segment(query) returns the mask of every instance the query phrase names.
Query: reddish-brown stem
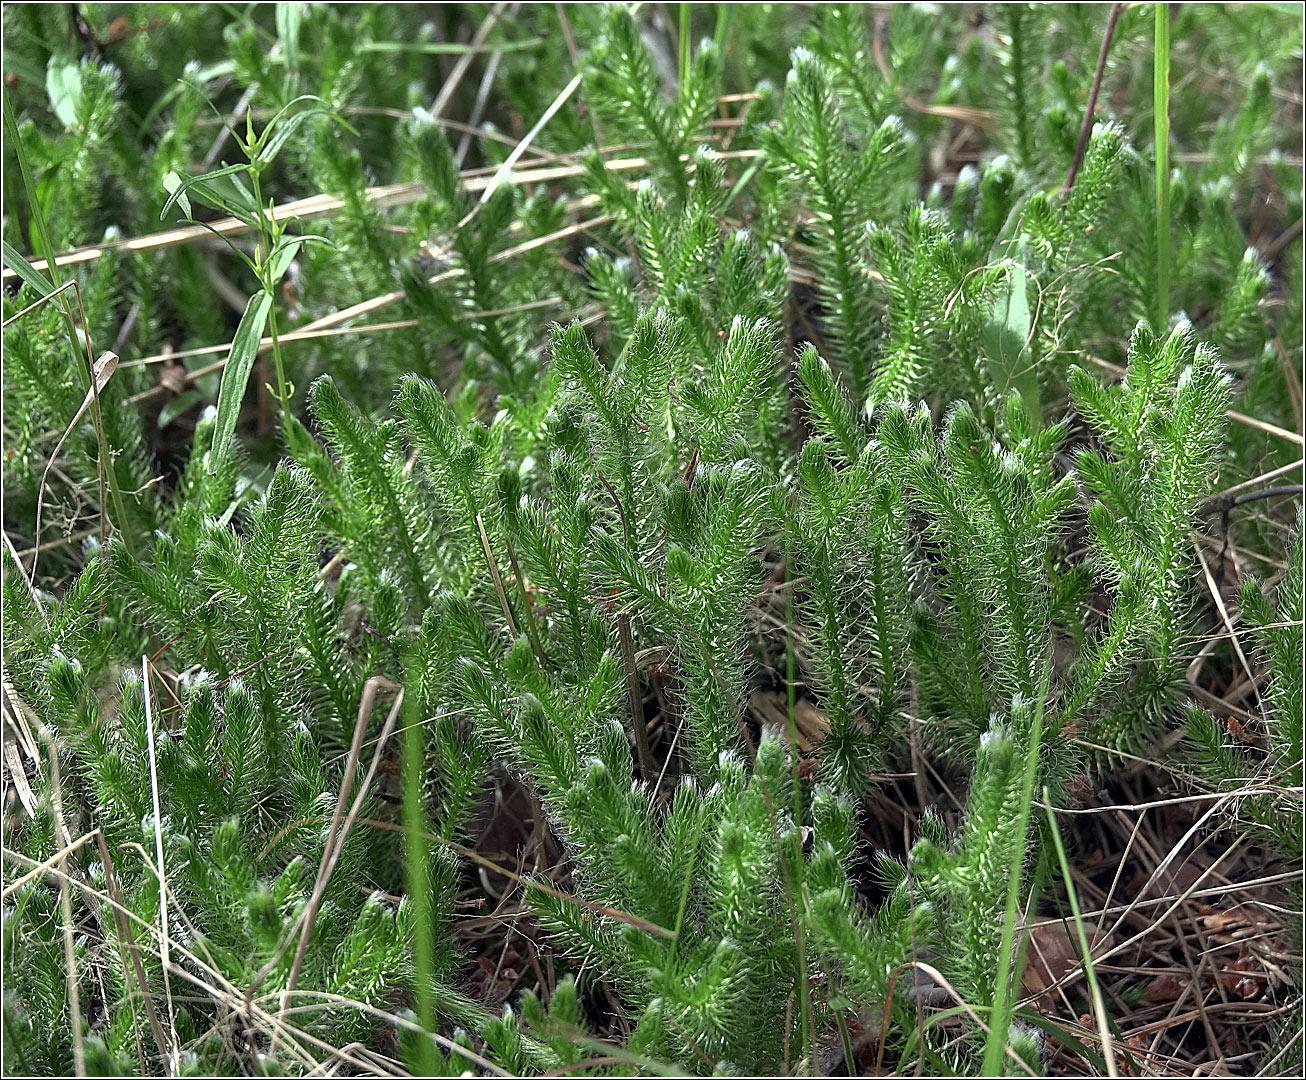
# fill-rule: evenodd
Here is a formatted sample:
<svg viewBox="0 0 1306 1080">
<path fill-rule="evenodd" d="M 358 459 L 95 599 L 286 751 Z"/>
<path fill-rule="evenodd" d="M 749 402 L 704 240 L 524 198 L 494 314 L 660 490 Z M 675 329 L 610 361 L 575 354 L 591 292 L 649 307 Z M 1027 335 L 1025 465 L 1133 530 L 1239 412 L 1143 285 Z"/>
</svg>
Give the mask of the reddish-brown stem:
<svg viewBox="0 0 1306 1080">
<path fill-rule="evenodd" d="M 1072 163 L 1062 190 L 1067 193 L 1073 186 L 1085 152 L 1088 139 L 1092 129 L 1097 100 L 1100 90 L 1108 54 L 1118 20 L 1126 5 L 1122 3 L 1114 3 L 1107 20 L 1093 81 Z"/>
</svg>

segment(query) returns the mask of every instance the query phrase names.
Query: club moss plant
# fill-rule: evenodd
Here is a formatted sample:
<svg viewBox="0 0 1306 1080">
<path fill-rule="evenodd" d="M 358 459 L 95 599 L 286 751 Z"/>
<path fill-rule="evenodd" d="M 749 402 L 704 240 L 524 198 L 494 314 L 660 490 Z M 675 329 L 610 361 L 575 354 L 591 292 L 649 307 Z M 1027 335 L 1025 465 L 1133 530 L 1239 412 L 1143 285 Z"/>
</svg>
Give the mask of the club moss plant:
<svg viewBox="0 0 1306 1080">
<path fill-rule="evenodd" d="M 1056 1048 L 1020 997 L 1025 915 L 1054 900 L 1065 857 L 1054 810 L 1142 757 L 1174 770 L 1296 867 L 1301 850 L 1301 14 L 1271 5 L 1124 8 L 1067 5 L 738 7 L 660 6 L 15 5 L 5 6 L 4 298 L 4 1069 L 22 1074 L 734 1073 L 1043 1071 Z M 931 768 L 960 779 L 957 806 L 903 810 L 911 840 L 898 854 L 868 849 L 863 825 L 898 773 Z M 481 969 L 467 927 L 500 911 L 531 927 L 531 959 Z M 121 361 L 42 478 L 50 454 L 88 392 L 85 345 Z M 1243 680 L 1259 729 L 1234 735 L 1220 696 Z M 1153 122 L 1151 90 L 1164 43 L 1169 123 Z M 764 723 L 753 695 L 779 684 L 788 723 Z M 509 805 L 522 821 L 514 852 L 489 828 Z M 1082 1068 L 1118 1048 L 1060 1048 Z M 821 723 L 799 738 L 799 705 Z"/>
</svg>

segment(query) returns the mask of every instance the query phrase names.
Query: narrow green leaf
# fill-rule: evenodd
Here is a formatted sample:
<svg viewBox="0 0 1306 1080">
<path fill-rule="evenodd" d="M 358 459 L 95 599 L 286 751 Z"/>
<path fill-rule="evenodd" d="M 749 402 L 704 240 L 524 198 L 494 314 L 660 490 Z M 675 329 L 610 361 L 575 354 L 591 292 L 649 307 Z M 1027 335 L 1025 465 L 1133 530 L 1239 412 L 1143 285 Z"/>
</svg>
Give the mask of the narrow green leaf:
<svg viewBox="0 0 1306 1080">
<path fill-rule="evenodd" d="M 730 38 L 730 31 L 734 13 L 734 5 L 728 4 L 717 4 L 717 19 L 713 39 L 718 51 L 724 58 L 727 45 Z"/>
<path fill-rule="evenodd" d="M 183 182 L 181 176 L 171 169 L 163 178 L 163 186 L 170 196 L 175 196 L 186 218 L 193 217 L 189 198 L 181 188 Z"/>
<path fill-rule="evenodd" d="M 223 453 L 234 434 L 240 408 L 253 363 L 256 356 L 273 299 L 270 293 L 260 292 L 251 298 L 234 337 L 220 387 L 213 437 L 213 449 L 215 459 Z"/>
<path fill-rule="evenodd" d="M 678 36 L 679 64 L 679 75 L 678 86 L 682 94 L 688 82 L 691 62 L 691 5 L 683 2 L 680 6 L 680 14 Z"/>
<path fill-rule="evenodd" d="M 231 60 L 223 60 L 200 69 L 192 75 L 179 81 L 170 89 L 159 97 L 142 119 L 137 130 L 137 138 L 142 137 L 149 129 L 154 120 L 182 94 L 187 91 L 203 95 L 200 86 L 232 73 L 236 67 Z"/>
<path fill-rule="evenodd" d="M 3 243 L 3 262 L 24 281 L 38 291 L 41 296 L 47 296 L 54 291 L 47 278 L 33 267 L 6 239 Z"/>
<path fill-rule="evenodd" d="M 310 109 L 290 116 L 276 123 L 275 127 L 270 123 L 259 140 L 267 139 L 266 144 L 260 147 L 255 155 L 261 167 L 271 163 L 285 144 L 308 118 L 320 115 L 332 115 L 324 110 L 318 109 Z"/>
<path fill-rule="evenodd" d="M 279 280 L 289 267 L 301 247 L 310 242 L 316 242 L 332 248 L 337 246 L 326 237 L 319 234 L 301 234 L 282 238 L 273 249 L 270 258 L 271 281 Z"/>
<path fill-rule="evenodd" d="M 176 398 L 163 406 L 157 420 L 157 428 L 161 430 L 166 427 L 175 419 L 203 400 L 203 395 L 197 390 L 191 389 L 184 392 Z"/>
<path fill-rule="evenodd" d="M 431 848 L 427 838 L 424 778 L 427 766 L 425 730 L 416 702 L 416 695 L 408 694 L 405 698 L 405 713 L 402 774 L 407 880 L 415 914 L 414 950 L 415 1002 L 417 1020 L 425 1033 L 435 1030 L 434 988 L 436 981 L 430 877 Z M 439 1057 L 430 1039 L 423 1038 L 416 1043 L 421 1071 L 429 1073 Z M 410 653 L 404 661 L 411 666 L 414 662 Z"/>
<path fill-rule="evenodd" d="M 292 72 L 297 71 L 299 66 L 299 34 L 303 5 L 299 3 L 280 2 L 276 4 L 275 21 L 287 68 Z"/>
<path fill-rule="evenodd" d="M 1101 1074 L 1105 1074 L 1107 1070 L 1105 1059 L 1091 1048 L 1086 1046 L 1080 1039 L 1066 1032 L 1057 1024 L 1030 1008 L 1023 1007 L 1015 1011 L 1014 1016 L 1038 1028 L 1055 1041 L 1066 1050 L 1079 1056 L 1089 1063 Z"/>
<path fill-rule="evenodd" d="M 165 186 L 170 190 L 170 195 L 159 216 L 164 218 L 173 205 L 181 202 L 188 192 L 193 193 L 198 201 L 213 208 L 248 221 L 252 221 L 249 212 L 251 208 L 238 207 L 215 186 L 214 181 L 239 173 L 249 171 L 249 164 L 228 165 L 197 176 L 182 179 L 178 178 L 178 182 L 173 188 L 165 178 Z"/>
<path fill-rule="evenodd" d="M 244 165 L 235 167 L 233 171 L 194 186 L 189 190 L 192 197 L 215 208 L 219 208 L 261 228 L 261 209 L 251 189 L 244 181 L 243 177 L 251 174 L 251 170 Z"/>
<path fill-rule="evenodd" d="M 293 99 L 280 109 L 267 124 L 256 140 L 251 137 L 252 145 L 249 156 L 252 162 L 261 169 L 274 160 L 281 148 L 307 118 L 318 116 L 326 116 L 357 136 L 357 130 L 332 109 L 325 100 L 315 95 L 305 94 Z M 314 102 L 321 107 L 310 108 L 292 114 L 291 110 L 302 102 Z"/>
<path fill-rule="evenodd" d="M 32 224 L 38 243 L 33 245 L 36 255 L 54 256 L 56 251 L 51 240 L 23 144 L 18 131 L 17 121 L 10 95 L 7 90 L 3 92 L 4 139 L 13 148 L 19 167 L 32 216 Z M 63 283 L 57 267 L 52 261 L 47 273 L 55 287 Z M 89 387 L 89 373 L 83 383 Z"/>
<path fill-rule="evenodd" d="M 1157 333 L 1164 333 L 1169 320 L 1170 236 L 1170 203 L 1169 149 L 1170 127 L 1169 111 L 1170 91 L 1170 7 L 1168 3 L 1157 3 L 1155 7 L 1154 68 L 1154 124 L 1155 132 L 1157 231 L 1156 236 L 1157 264 Z"/>
<path fill-rule="evenodd" d="M 480 45 L 446 42 L 423 42 L 377 41 L 360 43 L 356 48 L 358 52 L 391 53 L 412 53 L 434 55 L 460 55 L 468 53 L 513 52 L 538 48 L 542 43 L 542 39 L 499 42 L 486 42 Z"/>
<path fill-rule="evenodd" d="M 1052 839 L 1073 917 L 1079 948 L 1080 967 L 1084 973 L 1090 989 L 1090 998 L 1100 1026 L 1104 1029 L 1109 1020 L 1109 1015 L 1097 981 L 1091 946 L 1086 933 L 1069 863 L 1065 851 L 1052 803 L 1049 788 L 1044 785 L 1043 792 L 1049 826 L 1049 834 Z M 1099 1030 L 1106 1050 L 1107 1037 L 1104 1030 Z M 1110 1075 L 1117 1075 L 1114 1067 L 1108 1066 L 1107 1070 Z"/>
</svg>

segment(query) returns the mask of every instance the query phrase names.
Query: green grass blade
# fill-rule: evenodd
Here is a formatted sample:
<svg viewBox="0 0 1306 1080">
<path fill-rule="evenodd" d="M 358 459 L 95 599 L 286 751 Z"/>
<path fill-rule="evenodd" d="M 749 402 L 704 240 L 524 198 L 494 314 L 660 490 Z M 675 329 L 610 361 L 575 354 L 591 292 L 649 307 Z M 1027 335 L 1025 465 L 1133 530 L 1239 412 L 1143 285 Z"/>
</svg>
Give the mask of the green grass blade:
<svg viewBox="0 0 1306 1080">
<path fill-rule="evenodd" d="M 18 128 L 11 100 L 7 92 L 0 95 L 3 99 L 3 123 L 5 139 L 13 149 L 19 168 L 32 217 L 32 224 L 47 262 L 46 274 L 51 284 L 50 292 L 57 291 L 64 282 L 55 259 L 56 250 L 51 240 L 45 218 Z M 101 508 L 106 480 L 112 502 L 118 530 L 129 552 L 134 553 L 134 544 L 113 459 L 106 442 L 98 396 L 93 397 L 101 482 Z M 78 330 L 64 296 L 55 301 L 63 317 L 74 361 L 72 366 L 77 373 L 82 388 L 89 393 L 93 386 L 92 360 L 88 341 Z M 86 368 L 77 360 L 85 346 L 88 354 Z M 11 263 L 12 268 L 30 282 L 26 274 L 22 274 L 20 267 Z M 23 261 L 32 275 L 37 275 L 35 268 Z M 5 260 L 13 249 L 6 243 Z"/>
<path fill-rule="evenodd" d="M 25 282 L 33 287 L 42 296 L 49 296 L 54 291 L 47 278 L 34 268 L 31 263 L 6 240 L 3 244 L 3 262 L 11 269 Z"/>
<path fill-rule="evenodd" d="M 6 91 L 3 95 L 3 111 L 5 139 L 13 147 L 32 215 L 32 223 L 40 249 L 37 253 L 49 259 L 48 274 L 55 287 L 62 283 L 58 269 L 53 260 L 56 250 L 50 238 L 22 141 L 18 132 L 17 123 L 10 97 Z M 85 377 L 89 382 L 89 371 Z"/>
<path fill-rule="evenodd" d="M 1069 865 L 1059 831 L 1048 788 L 1044 787 L 1043 793 L 1050 830 L 1071 909 L 1080 950 L 1082 967 L 1089 985 L 1092 1003 L 1105 1053 L 1105 1065 L 1108 1075 L 1114 1077 L 1118 1075 L 1112 1050 L 1112 1044 L 1107 1022 L 1107 1011 L 1096 977 L 1089 940 L 1085 931 Z"/>
<path fill-rule="evenodd" d="M 1099 1072 L 1107 1072 L 1106 1060 L 1073 1035 L 1065 1031 L 1061 1026 L 1030 1008 L 1021 1008 L 1016 1011 L 1016 1015 L 1024 1022 L 1039 1029 L 1066 1051 L 1080 1057 Z"/>
<path fill-rule="evenodd" d="M 487 42 L 478 45 L 447 42 L 420 42 L 380 41 L 364 42 L 356 46 L 357 51 L 367 53 L 407 53 L 431 55 L 461 55 L 471 53 L 514 52 L 540 48 L 542 41 L 538 39 L 517 41 Z"/>
<path fill-rule="evenodd" d="M 1169 152 L 1170 125 L 1169 110 L 1170 86 L 1170 13 L 1168 4 L 1158 3 L 1155 7 L 1154 68 L 1154 122 L 1155 126 L 1157 233 L 1157 289 L 1158 319 L 1155 331 L 1163 333 L 1168 323 L 1169 314 L 1170 238 L 1170 185 Z"/>
<path fill-rule="evenodd" d="M 403 814 L 408 895 L 414 910 L 413 968 L 415 981 L 414 1002 L 417 1021 L 427 1034 L 435 1030 L 434 986 L 435 982 L 433 929 L 428 861 L 430 856 L 424 808 L 425 746 L 425 727 L 417 706 L 417 694 L 406 694 L 404 730 L 403 769 Z M 428 1038 L 421 1038 L 415 1043 L 422 1060 L 414 1064 L 423 1072 L 434 1076 L 439 1064 L 435 1044 Z"/>
<path fill-rule="evenodd" d="M 679 58 L 679 86 L 683 89 L 688 81 L 691 62 L 691 4 L 681 2 L 679 16 L 678 40 Z"/>
</svg>

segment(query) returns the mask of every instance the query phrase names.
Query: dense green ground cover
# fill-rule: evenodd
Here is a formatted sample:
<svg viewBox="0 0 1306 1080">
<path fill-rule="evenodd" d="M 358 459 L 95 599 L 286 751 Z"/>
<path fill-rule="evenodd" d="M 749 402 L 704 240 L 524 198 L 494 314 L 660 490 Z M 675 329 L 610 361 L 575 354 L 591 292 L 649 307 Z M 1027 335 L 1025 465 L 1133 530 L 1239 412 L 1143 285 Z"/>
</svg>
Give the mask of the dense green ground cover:
<svg viewBox="0 0 1306 1080">
<path fill-rule="evenodd" d="M 1188 1074 L 1198 1069 L 1291 1073 L 1300 1059 L 1302 779 L 1302 17 L 1299 5 L 10 5 L 4 8 L 4 1068 L 21 1074 L 843 1073 Z"/>
</svg>

